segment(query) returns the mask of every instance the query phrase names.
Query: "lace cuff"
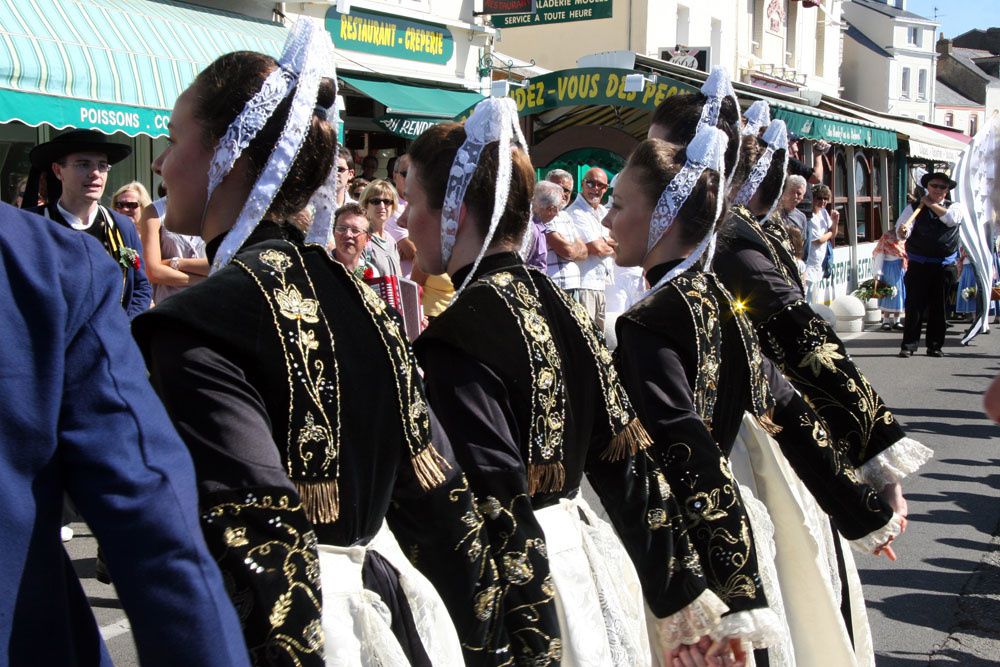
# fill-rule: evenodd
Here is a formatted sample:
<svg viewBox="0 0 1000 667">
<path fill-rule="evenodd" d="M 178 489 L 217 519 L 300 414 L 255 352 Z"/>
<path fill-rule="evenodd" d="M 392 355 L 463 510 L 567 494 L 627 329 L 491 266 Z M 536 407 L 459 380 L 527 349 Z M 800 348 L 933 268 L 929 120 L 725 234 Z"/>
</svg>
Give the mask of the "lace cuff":
<svg viewBox="0 0 1000 667">
<path fill-rule="evenodd" d="M 876 549 L 886 544 L 890 538 L 898 537 L 902 531 L 902 517 L 898 514 L 894 513 L 890 521 L 881 528 L 876 530 L 861 538 L 856 539 L 849 542 L 852 548 L 856 551 L 870 555 L 874 553 Z"/>
<path fill-rule="evenodd" d="M 738 638 L 755 649 L 764 648 L 781 643 L 786 631 L 784 626 L 774 611 L 765 607 L 738 612 L 724 617 L 719 624 L 710 634 L 714 640 L 730 637 Z"/>
<path fill-rule="evenodd" d="M 904 437 L 876 456 L 863 464 L 857 471 L 859 478 L 877 491 L 881 491 L 887 485 L 898 482 L 916 471 L 932 458 L 933 451 L 914 439 Z"/>
<path fill-rule="evenodd" d="M 709 634 L 721 621 L 722 614 L 728 612 L 728 607 L 710 590 L 706 589 L 693 601 L 680 610 L 662 619 L 656 619 L 655 624 L 660 647 L 663 652 L 668 652 L 682 644 L 694 644 L 703 636 Z"/>
</svg>

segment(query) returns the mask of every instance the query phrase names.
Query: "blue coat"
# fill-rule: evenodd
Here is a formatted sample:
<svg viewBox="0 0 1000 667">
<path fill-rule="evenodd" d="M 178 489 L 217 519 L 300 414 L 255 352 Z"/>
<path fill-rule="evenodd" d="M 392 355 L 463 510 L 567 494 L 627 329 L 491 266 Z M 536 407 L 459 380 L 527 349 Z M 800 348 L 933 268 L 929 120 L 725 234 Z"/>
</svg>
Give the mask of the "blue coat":
<svg viewBox="0 0 1000 667">
<path fill-rule="evenodd" d="M 112 210 L 104 208 L 121 232 L 125 245 L 137 251 L 140 263 L 140 268 L 136 269 L 131 268 L 125 271 L 124 290 L 121 297 L 121 302 L 130 320 L 149 309 L 152 300 L 153 290 L 144 271 L 144 263 L 142 247 L 138 233 L 132 220 Z M 68 223 L 61 214 L 57 206 L 53 202 L 43 206 L 33 207 L 28 210 L 53 220 L 64 226 L 69 227 Z M 121 268 L 117 268 L 120 276 Z"/>
<path fill-rule="evenodd" d="M 102 665 L 111 663 L 82 589 L 59 539 L 63 494 L 67 492 L 99 540 L 122 603 L 129 616 L 142 665 L 245 665 L 249 662 L 239 623 L 201 534 L 192 462 L 153 390 L 121 306 L 122 275 L 98 240 L 0 203 L 0 501 L 0 665 Z"/>
</svg>

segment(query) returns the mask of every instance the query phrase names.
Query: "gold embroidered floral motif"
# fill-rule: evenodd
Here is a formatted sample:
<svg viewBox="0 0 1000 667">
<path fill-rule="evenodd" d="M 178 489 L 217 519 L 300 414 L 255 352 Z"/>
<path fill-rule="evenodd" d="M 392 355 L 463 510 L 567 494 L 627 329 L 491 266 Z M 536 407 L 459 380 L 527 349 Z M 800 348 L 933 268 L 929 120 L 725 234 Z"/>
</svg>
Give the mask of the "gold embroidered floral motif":
<svg viewBox="0 0 1000 667">
<path fill-rule="evenodd" d="M 283 625 L 291 607 L 291 590 L 280 595 L 273 606 L 269 618 L 269 622 L 273 628 Z"/>
<path fill-rule="evenodd" d="M 492 617 L 500 591 L 499 586 L 490 586 L 476 595 L 473 607 L 475 617 L 480 621 L 487 621 Z"/>
<path fill-rule="evenodd" d="M 241 527 L 235 528 L 231 527 L 227 527 L 224 532 L 224 541 L 227 547 L 238 547 L 247 545 L 248 541 L 245 536 L 246 534 L 246 527 Z"/>
<path fill-rule="evenodd" d="M 503 567 L 505 576 L 513 585 L 522 585 L 527 583 L 533 579 L 533 569 L 529 560 L 526 552 L 512 552 L 503 555 Z"/>
<path fill-rule="evenodd" d="M 280 273 L 284 273 L 292 264 L 291 258 L 286 253 L 271 249 L 260 253 L 259 258 L 263 263 Z"/>
<path fill-rule="evenodd" d="M 800 368 L 810 368 L 816 377 L 820 374 L 821 367 L 825 367 L 831 370 L 835 370 L 835 361 L 845 357 L 837 351 L 838 347 L 835 343 L 825 343 L 814 348 L 811 352 L 807 353 L 799 364 Z"/>
<path fill-rule="evenodd" d="M 318 301 L 314 299 L 304 298 L 295 285 L 290 285 L 286 288 L 274 290 L 274 296 L 282 316 L 292 320 L 300 320 L 312 324 L 318 323 Z"/>
</svg>

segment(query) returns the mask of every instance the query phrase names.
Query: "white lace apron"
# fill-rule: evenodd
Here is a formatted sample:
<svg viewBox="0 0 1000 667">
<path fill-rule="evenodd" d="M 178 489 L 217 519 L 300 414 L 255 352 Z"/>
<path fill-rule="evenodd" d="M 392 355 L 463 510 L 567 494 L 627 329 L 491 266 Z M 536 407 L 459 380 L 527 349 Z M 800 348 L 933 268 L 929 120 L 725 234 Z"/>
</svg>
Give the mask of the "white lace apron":
<svg viewBox="0 0 1000 667">
<path fill-rule="evenodd" d="M 733 451 L 734 473 L 739 481 L 751 481 L 757 496 L 767 507 L 773 524 L 777 577 L 792 639 L 796 661 L 800 665 L 874 666 L 874 651 L 860 581 L 849 545 L 831 530 L 829 520 L 781 453 L 779 446 L 749 415 L 745 415 L 739 437 Z M 834 544 L 835 539 L 841 541 L 841 550 L 844 555 L 855 642 L 853 649 L 840 610 L 841 586 Z"/>
<path fill-rule="evenodd" d="M 444 667 L 464 664 L 457 634 L 442 601 L 433 586 L 406 559 L 388 527 L 384 524 L 368 546 L 340 547 L 322 544 L 318 545 L 323 601 L 322 625 L 325 637 L 326 667 L 401 667 L 409 665 L 404 652 L 392 630 L 390 611 L 377 593 L 364 589 L 362 579 L 362 568 L 367 551 L 372 548 L 393 565 L 399 573 L 400 584 L 410 607 L 419 637 L 432 663 Z"/>
<path fill-rule="evenodd" d="M 649 665 L 651 661 L 649 642 L 646 631 L 641 586 L 632 561 L 611 526 L 598 517 L 578 492 L 576 498 L 560 500 L 558 504 L 534 512 L 545 535 L 561 630 L 563 653 L 561 665 L 565 667 L 595 667 Z"/>
</svg>

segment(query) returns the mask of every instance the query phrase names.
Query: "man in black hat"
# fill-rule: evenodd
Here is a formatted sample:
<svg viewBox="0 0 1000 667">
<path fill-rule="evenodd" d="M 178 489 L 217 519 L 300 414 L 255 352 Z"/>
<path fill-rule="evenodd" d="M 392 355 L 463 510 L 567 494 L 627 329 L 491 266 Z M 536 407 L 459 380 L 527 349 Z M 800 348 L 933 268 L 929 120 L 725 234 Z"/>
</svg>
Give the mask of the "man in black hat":
<svg viewBox="0 0 1000 667">
<path fill-rule="evenodd" d="M 118 265 L 122 275 L 122 288 L 121 302 L 129 319 L 148 309 L 151 302 L 152 288 L 142 268 L 142 249 L 137 230 L 131 220 L 100 205 L 111 166 L 131 155 L 131 147 L 113 142 L 105 135 L 94 130 L 72 130 L 33 148 L 29 155 L 33 170 L 26 191 L 37 192 L 39 179 L 44 177 L 46 181 L 48 204 L 25 208 L 66 226 L 89 233 L 98 239 Z M 35 201 L 34 196 L 25 196 L 25 202 Z"/>
<path fill-rule="evenodd" d="M 927 313 L 926 347 L 928 356 L 942 357 L 946 326 L 945 298 L 950 290 L 954 290 L 957 280 L 956 264 L 959 248 L 959 228 L 966 215 L 965 206 L 948 201 L 947 194 L 957 184 L 945 173 L 935 172 L 923 176 L 920 183 L 926 192 L 915 207 L 911 205 L 905 208 L 896 225 L 897 236 L 906 241 L 908 265 L 904 280 L 905 290 L 905 321 L 902 345 L 899 357 L 911 357 L 918 347 L 925 308 Z"/>
</svg>

